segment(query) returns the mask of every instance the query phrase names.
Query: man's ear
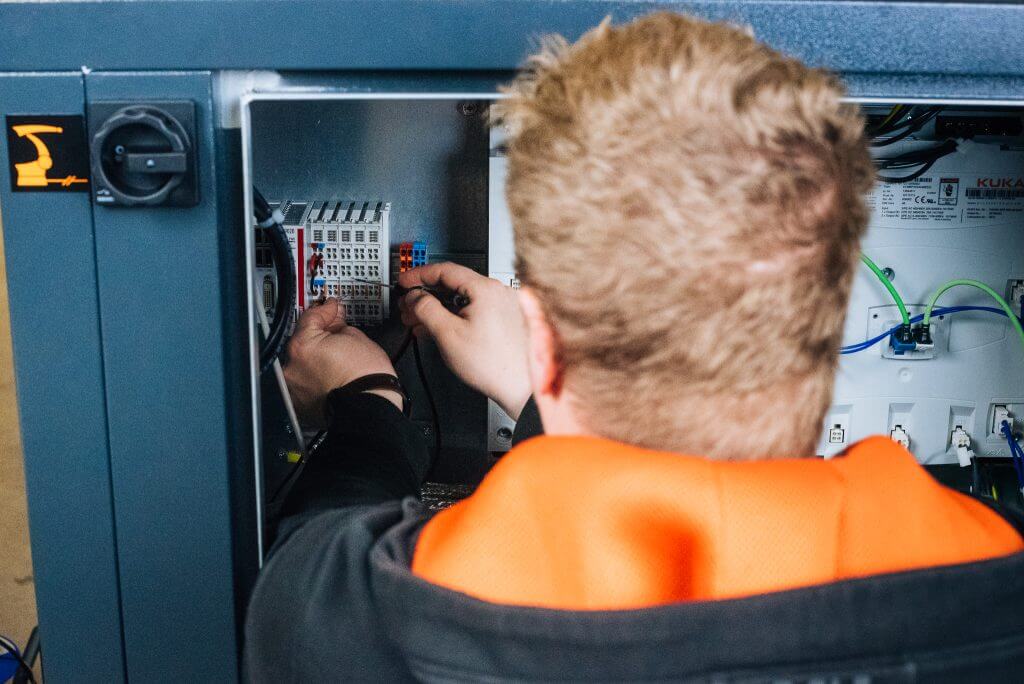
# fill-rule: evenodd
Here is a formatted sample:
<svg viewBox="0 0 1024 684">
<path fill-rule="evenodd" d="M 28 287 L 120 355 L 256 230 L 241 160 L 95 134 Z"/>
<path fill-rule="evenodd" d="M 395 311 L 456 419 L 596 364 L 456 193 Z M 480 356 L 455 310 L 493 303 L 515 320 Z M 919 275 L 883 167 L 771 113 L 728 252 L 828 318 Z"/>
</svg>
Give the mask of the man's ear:
<svg viewBox="0 0 1024 684">
<path fill-rule="evenodd" d="M 529 339 L 528 344 L 529 365 L 531 385 L 535 396 L 549 396 L 556 399 L 562 392 L 562 370 L 559 360 L 557 337 L 538 298 L 530 288 L 523 288 L 518 293 L 519 301 L 527 326 Z"/>
</svg>

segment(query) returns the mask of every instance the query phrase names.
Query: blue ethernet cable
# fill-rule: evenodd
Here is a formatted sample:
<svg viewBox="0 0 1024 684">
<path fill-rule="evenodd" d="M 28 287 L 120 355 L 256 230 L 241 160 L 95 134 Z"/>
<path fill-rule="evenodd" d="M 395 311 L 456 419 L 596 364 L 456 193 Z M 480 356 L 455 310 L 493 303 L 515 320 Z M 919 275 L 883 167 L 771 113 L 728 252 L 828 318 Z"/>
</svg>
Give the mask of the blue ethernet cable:
<svg viewBox="0 0 1024 684">
<path fill-rule="evenodd" d="M 866 350 L 887 339 L 901 328 L 903 324 L 895 326 L 871 339 L 858 343 L 842 347 L 840 351 L 841 355 L 851 354 Z M 933 310 L 932 315 L 937 316 L 970 311 L 979 311 L 997 314 L 1006 318 L 1007 314 L 1000 308 L 984 306 L 956 306 L 952 307 L 941 307 Z M 910 318 L 910 323 L 917 323 L 924 319 L 923 313 Z"/>
<path fill-rule="evenodd" d="M 1007 440 L 1011 453 L 1011 458 L 1017 477 L 1020 490 L 1024 495 L 1024 450 L 1016 441 L 1013 435 L 1011 426 L 1009 421 L 1003 420 L 1001 426 L 1001 431 Z"/>
</svg>

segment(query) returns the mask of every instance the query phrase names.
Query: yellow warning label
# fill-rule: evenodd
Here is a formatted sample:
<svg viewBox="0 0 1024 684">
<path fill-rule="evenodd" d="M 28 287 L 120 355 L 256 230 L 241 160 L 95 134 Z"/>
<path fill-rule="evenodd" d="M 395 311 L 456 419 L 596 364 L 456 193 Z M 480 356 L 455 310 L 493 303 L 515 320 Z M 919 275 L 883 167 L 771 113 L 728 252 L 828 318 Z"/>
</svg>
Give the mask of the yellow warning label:
<svg viewBox="0 0 1024 684">
<path fill-rule="evenodd" d="M 14 192 L 39 191 L 86 191 L 89 183 L 88 149 L 85 141 L 84 122 L 82 116 L 7 116 L 7 136 L 12 188 Z"/>
</svg>

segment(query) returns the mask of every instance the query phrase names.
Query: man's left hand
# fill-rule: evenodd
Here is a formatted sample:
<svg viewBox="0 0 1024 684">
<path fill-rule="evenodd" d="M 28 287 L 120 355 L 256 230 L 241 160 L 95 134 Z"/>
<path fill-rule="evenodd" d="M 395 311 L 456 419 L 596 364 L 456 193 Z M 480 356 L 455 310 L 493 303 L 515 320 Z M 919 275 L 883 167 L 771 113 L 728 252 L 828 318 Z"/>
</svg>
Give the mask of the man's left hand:
<svg viewBox="0 0 1024 684">
<path fill-rule="evenodd" d="M 361 331 L 346 324 L 344 304 L 335 299 L 329 299 L 323 304 L 310 308 L 302 314 L 287 348 L 287 363 L 284 367 L 284 375 L 296 410 L 302 423 L 311 426 L 324 426 L 324 402 L 329 392 L 366 375 L 381 373 L 397 375 L 385 351 Z M 393 402 L 401 411 L 404 400 L 397 392 L 386 390 L 369 390 Z"/>
</svg>

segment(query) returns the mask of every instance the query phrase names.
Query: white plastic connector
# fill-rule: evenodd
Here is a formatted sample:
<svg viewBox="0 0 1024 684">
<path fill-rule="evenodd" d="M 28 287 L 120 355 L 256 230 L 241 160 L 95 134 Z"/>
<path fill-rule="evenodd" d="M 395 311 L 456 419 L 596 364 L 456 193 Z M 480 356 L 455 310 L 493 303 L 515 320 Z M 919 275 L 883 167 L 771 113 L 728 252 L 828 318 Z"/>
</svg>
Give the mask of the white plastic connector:
<svg viewBox="0 0 1024 684">
<path fill-rule="evenodd" d="M 842 444 L 846 442 L 846 431 L 840 424 L 836 424 L 829 429 L 828 438 L 828 444 Z"/>
<path fill-rule="evenodd" d="M 890 435 L 891 439 L 905 448 L 909 450 L 910 446 L 910 441 L 909 433 L 904 429 L 902 425 L 898 424 L 891 430 Z"/>
<path fill-rule="evenodd" d="M 1024 299 L 1024 280 L 1015 280 L 1010 283 L 1008 295 L 1008 302 L 1011 308 L 1019 318 L 1023 315 L 1022 310 L 1022 299 Z"/>
<path fill-rule="evenodd" d="M 929 337 L 932 341 L 927 343 L 919 341 L 916 342 L 916 349 L 923 352 L 926 351 L 933 351 L 935 346 L 934 341 L 934 337 Z M 935 328 L 934 324 L 929 324 L 928 329 L 929 335 L 932 336 L 935 334 Z"/>
<path fill-rule="evenodd" d="M 975 454 L 971 448 L 971 439 L 969 434 L 961 426 L 957 425 L 951 434 L 951 444 L 956 451 L 959 464 L 962 467 L 970 466 Z"/>
</svg>

